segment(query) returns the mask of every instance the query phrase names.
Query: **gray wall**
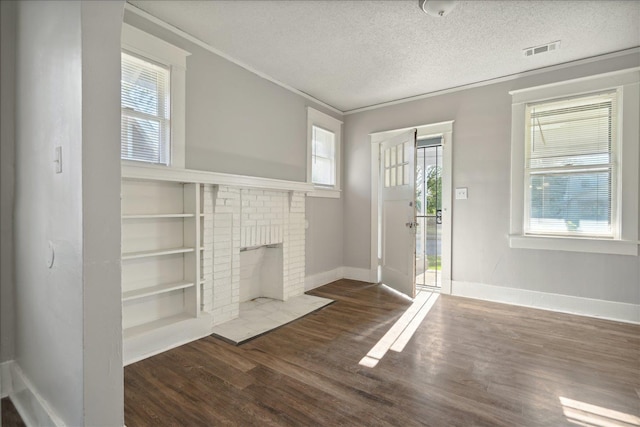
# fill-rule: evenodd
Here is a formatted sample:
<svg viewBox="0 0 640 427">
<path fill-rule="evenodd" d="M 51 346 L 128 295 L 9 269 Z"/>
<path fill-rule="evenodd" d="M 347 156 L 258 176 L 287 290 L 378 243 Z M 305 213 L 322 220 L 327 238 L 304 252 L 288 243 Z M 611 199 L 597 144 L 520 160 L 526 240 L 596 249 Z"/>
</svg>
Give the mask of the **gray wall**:
<svg viewBox="0 0 640 427">
<path fill-rule="evenodd" d="M 124 21 L 192 53 L 187 59 L 186 86 L 186 168 L 306 182 L 307 120 L 306 106 L 310 106 L 342 120 L 341 116 L 246 70 L 217 55 L 210 52 L 130 12 L 126 12 Z M 307 198 L 307 217 L 309 224 L 306 237 L 307 250 L 306 273 L 312 274 L 329 270 L 342 266 L 342 200 Z"/>
<path fill-rule="evenodd" d="M 122 353 L 120 282 L 120 230 L 119 89 L 120 28 L 123 2 L 68 2 L 18 2 L 16 21 L 16 87 L 15 218 L 15 360 L 36 391 L 66 425 L 123 425 Z M 53 159 L 55 146 L 62 146 L 63 172 L 55 174 Z M 55 250 L 55 261 L 51 269 L 47 264 L 49 241 Z M 18 393 L 11 398 L 24 399 L 25 393 Z"/>
<path fill-rule="evenodd" d="M 636 304 L 640 303 L 640 262 L 638 257 L 521 249 L 509 249 L 511 98 L 508 91 L 640 65 L 640 55 L 633 54 L 529 76 L 481 87 L 464 90 L 345 116 L 346 191 L 344 229 L 345 266 L 370 269 L 370 148 L 369 133 L 451 120 L 455 120 L 453 131 L 453 187 L 468 187 L 469 200 L 453 200 L 452 280 L 471 282 Z"/>
<path fill-rule="evenodd" d="M 306 197 L 306 217 L 309 223 L 306 235 L 306 246 L 305 251 L 307 276 L 328 271 L 344 265 L 342 238 L 343 222 L 343 199 L 338 199 Z"/>
<path fill-rule="evenodd" d="M 15 161 L 14 127 L 15 83 L 15 2 L 0 2 L 0 124 L 0 273 L 0 363 L 14 358 L 14 306 L 13 245 L 13 217 Z"/>
</svg>

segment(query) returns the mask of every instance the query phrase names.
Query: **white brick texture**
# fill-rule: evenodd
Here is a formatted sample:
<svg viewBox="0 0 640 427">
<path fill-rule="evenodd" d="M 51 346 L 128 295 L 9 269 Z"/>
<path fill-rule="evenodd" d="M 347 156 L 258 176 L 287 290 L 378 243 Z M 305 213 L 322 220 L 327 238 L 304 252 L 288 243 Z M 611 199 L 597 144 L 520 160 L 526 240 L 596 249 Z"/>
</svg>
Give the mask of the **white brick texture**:
<svg viewBox="0 0 640 427">
<path fill-rule="evenodd" d="M 226 186 L 205 185 L 203 193 L 203 207 L 204 217 L 202 231 L 202 239 L 203 245 L 201 298 L 203 310 L 212 313 L 214 326 L 236 318 L 239 314 L 240 248 L 277 244 L 283 244 L 283 300 L 304 293 L 305 257 L 305 196 L 304 192 L 275 191 L 252 189 L 242 189 Z"/>
</svg>

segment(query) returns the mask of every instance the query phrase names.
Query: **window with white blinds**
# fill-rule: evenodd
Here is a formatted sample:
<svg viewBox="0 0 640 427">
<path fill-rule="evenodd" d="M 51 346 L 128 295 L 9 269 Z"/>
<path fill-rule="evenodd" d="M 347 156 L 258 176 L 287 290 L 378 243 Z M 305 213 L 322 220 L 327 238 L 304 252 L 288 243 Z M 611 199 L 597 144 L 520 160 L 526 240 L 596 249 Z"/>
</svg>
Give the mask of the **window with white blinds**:
<svg viewBox="0 0 640 427">
<path fill-rule="evenodd" d="M 313 183 L 314 189 L 306 194 L 311 197 L 318 197 L 339 198 L 341 193 L 341 165 L 340 167 L 342 122 L 335 118 L 312 108 L 307 106 L 307 182 Z"/>
<path fill-rule="evenodd" d="M 312 129 L 312 184 L 331 187 L 335 186 L 336 181 L 335 136 L 333 132 L 326 130 L 314 125 Z"/>
<path fill-rule="evenodd" d="M 525 111 L 525 217 L 524 234 L 612 238 L 616 236 L 616 195 L 618 166 L 616 160 L 618 121 L 617 91 L 605 92 L 566 99 L 527 104 Z"/>
<path fill-rule="evenodd" d="M 121 90 L 122 122 L 121 127 L 121 159 L 168 165 L 170 161 L 170 72 L 169 68 L 150 62 L 122 51 Z"/>
</svg>

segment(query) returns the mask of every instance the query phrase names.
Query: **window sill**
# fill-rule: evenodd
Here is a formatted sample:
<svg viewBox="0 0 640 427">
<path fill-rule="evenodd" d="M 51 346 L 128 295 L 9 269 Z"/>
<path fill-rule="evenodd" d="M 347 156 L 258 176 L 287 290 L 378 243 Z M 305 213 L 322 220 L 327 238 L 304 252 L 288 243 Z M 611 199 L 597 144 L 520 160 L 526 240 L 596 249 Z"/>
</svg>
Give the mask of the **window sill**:
<svg viewBox="0 0 640 427">
<path fill-rule="evenodd" d="M 341 198 L 341 190 L 337 189 L 324 188 L 320 187 L 314 187 L 314 190 L 307 193 L 307 196 L 313 197 L 326 198 Z"/>
<path fill-rule="evenodd" d="M 511 235 L 509 239 L 511 248 L 550 250 L 608 254 L 625 255 L 638 256 L 638 241 L 632 241 L 615 240 L 607 239 L 583 238 L 540 236 Z"/>
<path fill-rule="evenodd" d="M 142 160 L 138 160 L 122 159 L 121 157 L 121 165 L 126 166 L 142 167 L 163 168 L 172 168 L 170 165 L 162 163 L 156 163 Z"/>
</svg>

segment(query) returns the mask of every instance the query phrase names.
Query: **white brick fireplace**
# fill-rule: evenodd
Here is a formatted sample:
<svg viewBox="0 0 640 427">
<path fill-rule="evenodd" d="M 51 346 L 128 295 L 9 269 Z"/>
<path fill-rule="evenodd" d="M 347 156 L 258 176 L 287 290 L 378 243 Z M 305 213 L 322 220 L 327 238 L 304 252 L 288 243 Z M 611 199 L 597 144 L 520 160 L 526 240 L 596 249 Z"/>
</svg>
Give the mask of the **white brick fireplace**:
<svg viewBox="0 0 640 427">
<path fill-rule="evenodd" d="M 281 191 L 252 188 L 242 188 L 224 185 L 205 185 L 203 197 L 204 224 L 203 229 L 203 251 L 202 274 L 204 281 L 202 285 L 202 311 L 211 313 L 214 326 L 238 317 L 241 299 L 240 284 L 241 251 L 247 248 L 281 245 L 282 249 L 281 266 L 281 291 L 277 293 L 283 301 L 304 293 L 305 266 L 305 193 L 300 191 Z"/>
<path fill-rule="evenodd" d="M 244 304 L 261 304 L 261 310 L 268 305 L 288 304 L 308 311 L 318 306 L 318 297 L 304 295 L 305 269 L 305 194 L 313 188 L 307 183 L 162 167 L 125 165 L 122 169 L 123 272 L 122 277 L 124 360 L 127 364 L 180 345 L 215 333 L 216 328 L 233 328 L 238 322 L 247 324 L 241 316 L 241 252 L 248 249 L 267 254 L 253 273 L 267 273 L 259 281 L 266 285 L 266 291 L 242 292 L 253 300 L 257 296 L 271 297 L 267 305 L 261 298 Z M 256 317 L 259 324 L 264 327 L 264 317 Z M 277 311 L 271 320 L 283 317 Z"/>
</svg>

